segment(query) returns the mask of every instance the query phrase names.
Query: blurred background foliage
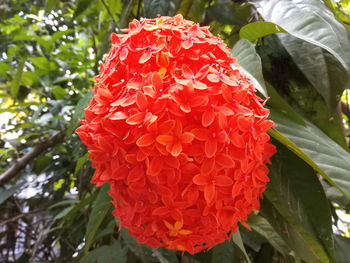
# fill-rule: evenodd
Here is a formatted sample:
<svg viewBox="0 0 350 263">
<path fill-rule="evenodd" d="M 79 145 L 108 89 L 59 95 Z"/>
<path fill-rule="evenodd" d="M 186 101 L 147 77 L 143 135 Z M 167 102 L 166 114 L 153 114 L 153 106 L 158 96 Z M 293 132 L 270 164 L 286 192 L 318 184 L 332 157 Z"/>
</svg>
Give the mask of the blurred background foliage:
<svg viewBox="0 0 350 263">
<path fill-rule="evenodd" d="M 84 263 L 133 262 L 159 262 L 163 263 L 190 262 L 350 262 L 350 170 L 349 133 L 350 111 L 349 107 L 350 55 L 350 3 L 346 0 L 250 0 L 63 0 L 1 0 L 0 5 L 0 254 L 0 262 L 80 262 Z M 180 13 L 187 18 L 210 28 L 211 32 L 222 37 L 238 59 L 241 69 L 249 75 L 263 97 L 269 97 L 268 106 L 271 110 L 271 118 L 278 126 L 269 131 L 279 152 L 272 160 L 269 184 L 259 212 L 252 214 L 248 221 L 251 231 L 243 227 L 231 240 L 219 245 L 207 252 L 191 255 L 160 249 L 153 249 L 135 242 L 125 229 L 118 230 L 118 221 L 110 215 L 112 211 L 106 185 L 97 190 L 89 181 L 93 173 L 87 153 L 74 131 L 83 115 L 83 110 L 91 97 L 94 76 L 98 74 L 99 64 L 110 47 L 110 34 L 126 27 L 131 20 L 160 15 L 174 15 Z"/>
</svg>

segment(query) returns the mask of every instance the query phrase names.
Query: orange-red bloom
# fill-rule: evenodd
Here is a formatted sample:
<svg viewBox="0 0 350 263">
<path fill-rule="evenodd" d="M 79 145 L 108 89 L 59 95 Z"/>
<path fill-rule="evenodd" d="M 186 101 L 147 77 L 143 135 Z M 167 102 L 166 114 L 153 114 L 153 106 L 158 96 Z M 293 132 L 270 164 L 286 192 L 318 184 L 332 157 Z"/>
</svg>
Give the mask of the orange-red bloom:
<svg viewBox="0 0 350 263">
<path fill-rule="evenodd" d="M 274 123 L 266 119 L 269 113 L 263 106 L 262 100 L 255 95 L 255 88 L 232 64 L 235 60 L 221 39 L 212 35 L 206 27 L 201 27 L 179 16 L 131 21 L 127 34 L 112 34 L 112 47 L 96 78 L 94 96 L 85 112 L 85 119 L 77 131 L 83 142 L 88 146 L 93 166 L 96 170 L 91 182 L 99 185 L 109 183 L 115 209 L 113 214 L 120 219 L 120 225 L 129 229 L 129 233 L 137 238 L 139 242 L 155 247 L 163 247 L 194 253 L 213 246 L 229 238 L 231 231 L 236 232 L 238 222 L 244 222 L 253 209 L 259 209 L 259 200 L 269 179 L 266 165 L 276 149 L 269 143 L 268 130 Z"/>
</svg>

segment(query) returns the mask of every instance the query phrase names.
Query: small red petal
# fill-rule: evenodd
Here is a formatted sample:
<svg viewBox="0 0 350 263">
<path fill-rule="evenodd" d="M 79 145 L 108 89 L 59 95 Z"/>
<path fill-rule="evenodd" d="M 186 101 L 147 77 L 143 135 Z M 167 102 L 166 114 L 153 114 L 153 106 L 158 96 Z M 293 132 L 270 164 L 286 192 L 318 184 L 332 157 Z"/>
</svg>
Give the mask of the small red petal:
<svg viewBox="0 0 350 263">
<path fill-rule="evenodd" d="M 111 35 L 111 38 L 112 44 L 119 44 L 120 43 L 120 39 L 118 35 L 117 34 L 113 32 Z"/>
<path fill-rule="evenodd" d="M 192 107 L 205 106 L 208 102 L 208 97 L 206 96 L 195 96 L 195 97 L 190 99 L 190 103 Z"/>
<path fill-rule="evenodd" d="M 188 65 L 187 64 L 183 64 L 182 69 L 183 76 L 187 79 L 190 79 L 194 77 L 194 75 L 192 71 Z"/>
<path fill-rule="evenodd" d="M 205 185 L 204 194 L 204 196 L 207 203 L 207 204 L 211 204 L 214 198 L 216 193 L 215 189 L 215 185 L 212 183 Z"/>
<path fill-rule="evenodd" d="M 173 156 L 179 156 L 182 151 L 182 147 L 181 143 L 175 143 L 172 147 L 170 152 L 172 155 Z"/>
<path fill-rule="evenodd" d="M 145 116 L 145 113 L 144 112 L 141 112 L 137 113 L 129 117 L 126 121 L 127 124 L 132 125 L 137 125 L 141 124 L 144 120 Z"/>
<path fill-rule="evenodd" d="M 220 77 L 216 74 L 208 74 L 207 77 L 208 80 L 214 83 L 216 83 L 220 81 Z"/>
<path fill-rule="evenodd" d="M 232 188 L 232 197 L 234 198 L 241 192 L 242 186 L 240 183 L 235 183 Z"/>
<path fill-rule="evenodd" d="M 123 120 L 128 118 L 127 114 L 125 112 L 121 112 L 119 111 L 120 112 L 116 112 L 110 115 L 109 118 L 109 119 L 114 120 Z"/>
<path fill-rule="evenodd" d="M 241 116 L 240 115 L 237 119 L 237 124 L 240 130 L 242 131 L 246 131 L 250 130 L 250 129 L 252 126 L 254 122 L 254 117 L 252 116 L 247 117 Z"/>
<path fill-rule="evenodd" d="M 163 81 L 161 76 L 158 71 L 154 71 L 152 74 L 152 79 L 151 77 L 152 83 L 152 85 L 158 90 L 162 89 L 163 87 Z"/>
<path fill-rule="evenodd" d="M 200 128 L 194 128 L 196 129 L 192 129 L 191 131 L 194 135 L 197 140 L 203 141 L 207 141 L 209 139 L 210 131 L 208 129 Z"/>
<path fill-rule="evenodd" d="M 214 170 L 215 166 L 215 159 L 213 158 L 209 159 L 204 160 L 201 166 L 201 174 L 205 175 L 209 174 Z"/>
<path fill-rule="evenodd" d="M 140 147 L 146 147 L 151 145 L 155 142 L 155 138 L 153 134 L 149 133 L 142 135 L 136 142 L 136 144 Z"/>
<path fill-rule="evenodd" d="M 215 179 L 215 183 L 216 185 L 225 187 L 228 186 L 232 186 L 233 182 L 233 181 L 230 177 L 226 176 L 216 176 Z"/>
<path fill-rule="evenodd" d="M 199 175 L 194 176 L 193 178 L 193 182 L 197 185 L 208 185 L 206 184 L 210 183 L 209 177 L 198 174 Z"/>
<path fill-rule="evenodd" d="M 162 159 L 158 157 L 153 157 L 151 161 L 148 168 L 147 173 L 149 175 L 155 176 L 156 175 L 160 173 L 163 167 L 163 163 Z"/>
<path fill-rule="evenodd" d="M 127 58 L 128 54 L 128 49 L 123 47 L 120 49 L 120 51 L 119 56 L 121 61 L 125 60 Z"/>
<path fill-rule="evenodd" d="M 212 139 L 211 140 L 207 140 L 205 143 L 205 153 L 207 158 L 211 158 L 216 154 L 217 150 L 217 141 Z"/>
<path fill-rule="evenodd" d="M 174 140 L 174 137 L 170 135 L 160 135 L 156 137 L 156 141 L 161 144 L 166 146 L 167 145 L 172 144 Z"/>
<path fill-rule="evenodd" d="M 152 54 L 151 52 L 147 51 L 143 53 L 138 62 L 141 64 L 143 64 L 149 60 L 151 58 Z"/>
<path fill-rule="evenodd" d="M 181 137 L 181 142 L 184 143 L 191 143 L 193 141 L 194 137 L 193 133 L 188 132 L 184 132 L 182 136 Z"/>
<path fill-rule="evenodd" d="M 148 107 L 149 103 L 147 97 L 143 94 L 145 93 L 139 92 L 138 92 L 136 96 L 136 103 L 138 107 L 141 111 L 143 111 Z"/>
<path fill-rule="evenodd" d="M 199 81 L 194 81 L 193 83 L 193 87 L 196 89 L 201 90 L 205 90 L 209 87 L 207 85 Z"/>
<path fill-rule="evenodd" d="M 175 121 L 173 120 L 168 120 L 166 121 L 165 121 L 161 124 L 159 126 L 159 132 L 163 134 L 165 133 L 169 133 L 175 126 Z"/>
<path fill-rule="evenodd" d="M 205 111 L 202 116 L 202 118 L 201 122 L 204 127 L 210 126 L 213 122 L 215 118 L 215 116 L 213 112 L 211 111 Z"/>
<path fill-rule="evenodd" d="M 144 177 L 144 173 L 142 168 L 140 166 L 136 166 L 138 167 L 135 167 L 129 172 L 128 177 L 128 182 L 136 182 L 143 178 Z"/>
<path fill-rule="evenodd" d="M 228 154 L 224 154 L 222 153 L 217 155 L 215 160 L 216 160 L 217 163 L 226 168 L 233 168 L 235 166 L 235 162 L 232 159 Z"/>
</svg>

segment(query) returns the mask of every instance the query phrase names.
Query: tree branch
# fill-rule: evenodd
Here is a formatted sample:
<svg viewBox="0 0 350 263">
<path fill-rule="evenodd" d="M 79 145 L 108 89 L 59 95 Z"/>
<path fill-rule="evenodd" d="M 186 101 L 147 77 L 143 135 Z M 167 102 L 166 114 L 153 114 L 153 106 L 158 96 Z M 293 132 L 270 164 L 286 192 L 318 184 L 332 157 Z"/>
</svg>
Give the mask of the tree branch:
<svg viewBox="0 0 350 263">
<path fill-rule="evenodd" d="M 26 153 L 22 157 L 15 161 L 15 163 L 8 169 L 3 173 L 0 176 L 0 185 L 2 185 L 6 183 L 17 175 L 21 170 L 25 168 L 25 166 L 42 153 L 46 151 L 48 148 L 53 146 L 63 141 L 63 140 L 65 136 L 65 131 L 62 131 L 36 145 L 31 151 Z"/>
</svg>

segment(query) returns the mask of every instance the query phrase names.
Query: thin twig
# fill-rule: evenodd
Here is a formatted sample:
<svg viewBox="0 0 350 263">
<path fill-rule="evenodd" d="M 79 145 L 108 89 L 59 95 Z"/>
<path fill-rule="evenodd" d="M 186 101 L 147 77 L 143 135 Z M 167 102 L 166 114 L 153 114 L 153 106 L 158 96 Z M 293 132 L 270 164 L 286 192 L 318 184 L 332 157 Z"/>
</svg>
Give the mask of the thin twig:
<svg viewBox="0 0 350 263">
<path fill-rule="evenodd" d="M 46 209 L 39 209 L 37 210 L 32 211 L 25 213 L 23 213 L 9 219 L 5 220 L 1 222 L 0 221 L 0 226 L 5 225 L 11 222 L 16 221 L 21 218 L 23 217 L 30 216 L 28 215 L 32 216 L 45 210 Z"/>
<path fill-rule="evenodd" d="M 23 155 L 24 156 L 15 161 L 15 163 L 8 169 L 3 173 L 0 176 L 0 185 L 2 185 L 6 183 L 19 174 L 20 171 L 25 168 L 27 164 L 28 164 L 34 159 L 49 148 L 63 141 L 63 140 L 65 136 L 65 131 L 61 131 L 55 135 L 50 138 L 49 138 L 38 144 L 30 151 Z"/>
</svg>

